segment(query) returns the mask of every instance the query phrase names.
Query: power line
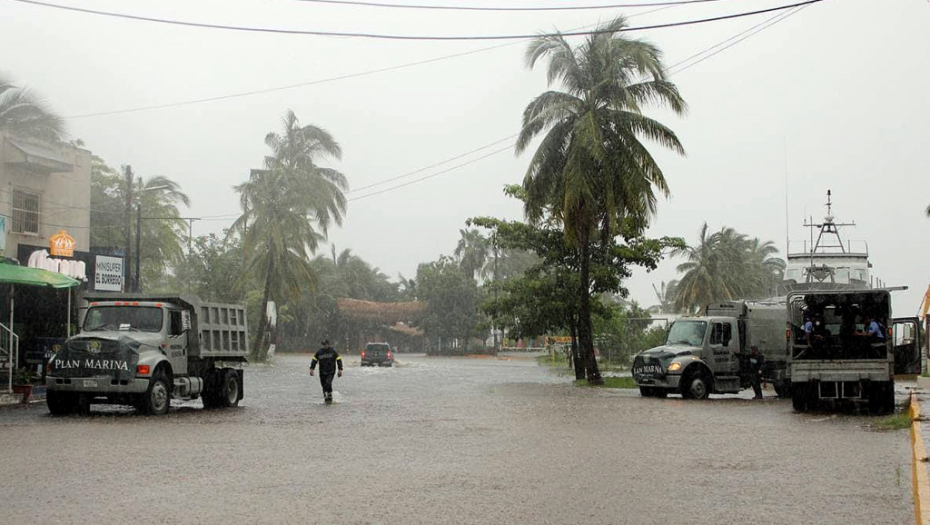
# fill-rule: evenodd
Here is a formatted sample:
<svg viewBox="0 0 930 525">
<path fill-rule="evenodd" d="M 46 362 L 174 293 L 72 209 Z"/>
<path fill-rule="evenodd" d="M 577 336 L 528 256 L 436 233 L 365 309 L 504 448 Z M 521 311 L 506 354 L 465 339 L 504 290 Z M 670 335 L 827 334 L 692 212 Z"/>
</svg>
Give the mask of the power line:
<svg viewBox="0 0 930 525">
<path fill-rule="evenodd" d="M 800 6 L 786 13 L 780 13 L 725 40 L 707 48 L 668 67 L 663 70 L 670 77 L 680 73 L 707 59 L 780 22 L 806 8 L 808 6 Z M 505 151 L 510 148 L 503 148 L 478 158 L 465 162 L 442 171 L 401 184 L 354 198 L 348 199 L 350 202 L 398 189 L 457 169 Z M 515 138 L 516 134 L 500 140 L 493 142 L 469 152 L 428 167 L 361 188 L 356 191 L 376 186 L 414 174 L 468 155 L 510 139 Z M 695 58 L 717 49 L 712 53 L 704 56 L 698 60 L 673 72 L 671 70 Z M 719 46 L 730 43 L 721 48 Z"/>
<path fill-rule="evenodd" d="M 778 14 L 735 35 L 729 38 L 684 59 L 665 69 L 669 76 L 673 76 L 686 70 L 715 55 L 776 24 L 808 7 L 809 6 L 801 6 L 791 10 Z M 716 51 L 705 56 L 704 57 L 673 72 L 671 70 L 691 60 L 707 53 L 717 48 L 721 48 Z M 729 45 L 724 45 L 731 42 Z"/>
<path fill-rule="evenodd" d="M 177 107 L 257 95 L 280 91 L 305 87 L 403 69 L 484 52 L 516 45 L 521 41 L 514 41 L 458 53 L 450 54 L 419 61 L 332 77 L 287 85 L 196 99 L 116 110 L 89 113 L 63 117 L 67 119 L 76 119 L 97 117 Z M 676 6 L 667 6 L 625 16 L 628 19 L 672 8 Z M 578 28 L 594 27 L 598 24 L 592 24 Z"/>
<path fill-rule="evenodd" d="M 484 40 L 520 40 L 532 38 L 584 36 L 620 32 L 628 32 L 677 27 L 727 20 L 773 12 L 816 3 L 824 0 L 812 0 L 765 9 L 686 21 L 625 28 L 619 30 L 607 29 L 584 31 L 510 35 L 469 35 L 447 36 L 409 35 L 302 30 L 238 26 L 181 21 L 87 9 L 43 2 L 36 0 L 8 0 L 27 4 L 90 14 L 133 20 L 191 27 L 248 32 L 311 36 L 324 36 L 414 41 L 461 41 Z"/>
<path fill-rule="evenodd" d="M 432 178 L 468 165 L 512 149 L 515 145 L 515 142 L 504 147 L 472 160 L 453 166 L 441 171 L 422 177 L 413 180 L 408 182 L 356 197 L 346 199 L 350 202 L 358 200 L 395 190 L 407 186 Z"/>
<path fill-rule="evenodd" d="M 364 7 L 431 10 L 467 11 L 521 12 L 591 10 L 627 8 L 665 6 L 696 4 L 723 1 L 721 0 L 682 0 L 639 3 L 575 6 L 531 7 L 485 7 L 479 6 L 443 5 L 400 4 L 347 0 L 294 0 L 299 2 L 350 6 L 355 7 Z"/>
</svg>

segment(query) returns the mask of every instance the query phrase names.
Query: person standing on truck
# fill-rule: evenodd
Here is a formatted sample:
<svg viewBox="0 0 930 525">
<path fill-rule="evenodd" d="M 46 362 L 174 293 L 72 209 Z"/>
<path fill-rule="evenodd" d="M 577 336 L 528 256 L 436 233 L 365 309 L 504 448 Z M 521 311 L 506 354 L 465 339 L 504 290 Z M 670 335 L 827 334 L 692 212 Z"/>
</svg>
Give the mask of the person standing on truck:
<svg viewBox="0 0 930 525">
<path fill-rule="evenodd" d="M 753 345 L 750 349 L 749 363 L 751 384 L 755 395 L 753 399 L 763 399 L 763 397 L 761 385 L 763 374 L 764 355 L 759 350 L 757 346 Z"/>
<path fill-rule="evenodd" d="M 332 403 L 332 382 L 338 366 L 338 376 L 342 378 L 343 372 L 343 365 L 341 357 L 330 344 L 328 339 L 322 342 L 322 347 L 314 354 L 310 367 L 310 375 L 313 376 L 316 365 L 319 363 L 320 369 L 320 380 L 324 396 L 324 400 L 327 404 Z"/>
<path fill-rule="evenodd" d="M 864 332 L 860 332 L 860 335 L 867 337 L 872 341 L 877 342 L 883 342 L 885 339 L 885 334 L 880 323 L 872 319 L 868 314 L 863 317 Z"/>
</svg>

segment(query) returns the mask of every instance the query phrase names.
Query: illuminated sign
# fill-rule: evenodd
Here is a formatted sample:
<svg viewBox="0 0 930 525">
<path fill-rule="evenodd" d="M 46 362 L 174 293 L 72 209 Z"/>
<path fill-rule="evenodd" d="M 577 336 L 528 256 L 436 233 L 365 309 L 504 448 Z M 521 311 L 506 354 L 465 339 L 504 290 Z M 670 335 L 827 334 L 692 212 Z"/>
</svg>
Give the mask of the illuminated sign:
<svg viewBox="0 0 930 525">
<path fill-rule="evenodd" d="M 75 279 L 82 281 L 86 281 L 86 265 L 83 261 L 51 258 L 46 250 L 36 250 L 29 256 L 27 266 L 33 268 L 39 268 L 64 274 Z"/>
<path fill-rule="evenodd" d="M 74 252 L 75 242 L 74 238 L 67 234 L 66 230 L 60 230 L 58 234 L 51 236 L 49 241 L 50 253 L 52 256 L 65 257 L 72 257 Z"/>
</svg>

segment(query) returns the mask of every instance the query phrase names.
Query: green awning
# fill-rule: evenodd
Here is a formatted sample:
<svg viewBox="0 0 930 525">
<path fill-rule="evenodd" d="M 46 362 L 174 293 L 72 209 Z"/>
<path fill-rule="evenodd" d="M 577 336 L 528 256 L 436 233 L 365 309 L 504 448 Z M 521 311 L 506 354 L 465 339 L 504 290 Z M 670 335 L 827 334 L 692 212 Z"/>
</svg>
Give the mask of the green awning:
<svg viewBox="0 0 930 525">
<path fill-rule="evenodd" d="M 74 279 L 63 274 L 42 269 L 36 268 L 32 268 L 6 263 L 0 263 L 0 283 L 8 283 L 33 286 L 42 286 L 54 288 L 71 288 L 79 285 L 80 281 Z"/>
</svg>

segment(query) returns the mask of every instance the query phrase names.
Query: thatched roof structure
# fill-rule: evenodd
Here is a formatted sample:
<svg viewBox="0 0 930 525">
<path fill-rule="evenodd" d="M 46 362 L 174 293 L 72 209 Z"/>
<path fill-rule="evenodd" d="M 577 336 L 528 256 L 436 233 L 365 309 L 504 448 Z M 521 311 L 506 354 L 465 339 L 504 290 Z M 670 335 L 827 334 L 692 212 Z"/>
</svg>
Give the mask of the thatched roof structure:
<svg viewBox="0 0 930 525">
<path fill-rule="evenodd" d="M 424 335 L 424 332 L 420 329 L 407 325 L 403 323 L 397 323 L 397 324 L 390 326 L 389 330 L 405 335 L 413 337 L 419 337 Z"/>
<path fill-rule="evenodd" d="M 425 311 L 425 303 L 416 301 L 408 302 L 380 302 L 343 298 L 336 298 L 336 305 L 338 314 L 352 320 L 363 321 L 374 321 L 384 325 L 395 325 L 396 323 L 414 321 L 422 317 Z"/>
</svg>

